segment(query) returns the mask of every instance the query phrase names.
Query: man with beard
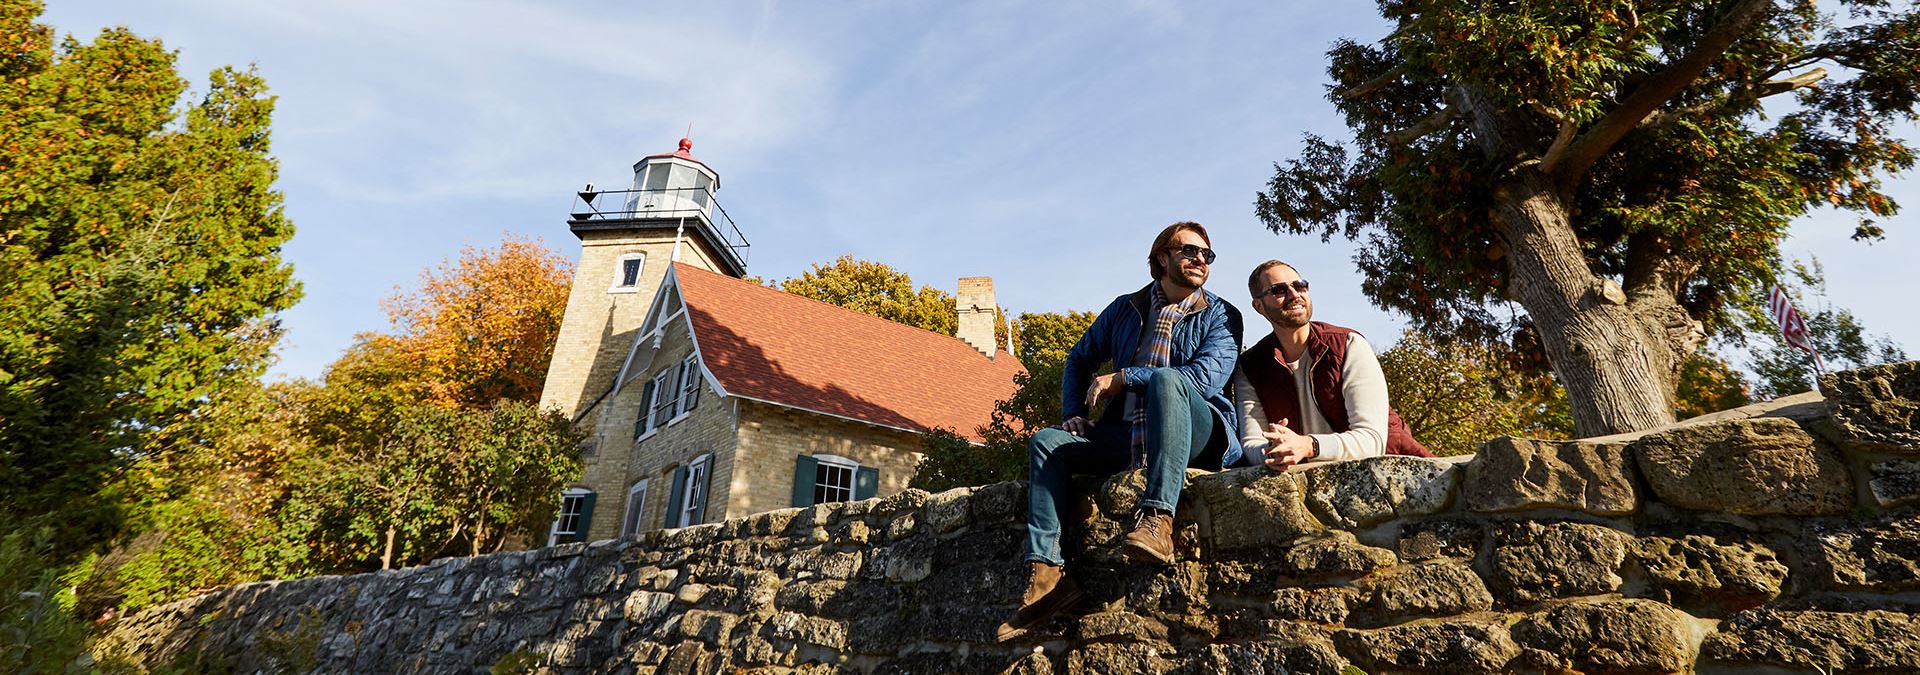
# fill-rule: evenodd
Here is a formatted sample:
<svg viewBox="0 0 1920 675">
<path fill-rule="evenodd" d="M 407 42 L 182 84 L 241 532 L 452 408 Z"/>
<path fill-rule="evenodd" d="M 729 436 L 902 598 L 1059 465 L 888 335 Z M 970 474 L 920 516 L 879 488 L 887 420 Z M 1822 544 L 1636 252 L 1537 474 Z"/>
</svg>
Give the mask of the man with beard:
<svg viewBox="0 0 1920 675">
<path fill-rule="evenodd" d="M 1276 470 L 1305 461 L 1336 461 L 1392 454 L 1434 456 L 1414 438 L 1398 414 L 1389 407 L 1387 387 L 1375 353 L 1358 331 L 1314 320 L 1309 285 L 1290 264 L 1271 259 L 1257 266 L 1248 279 L 1253 307 L 1274 329 L 1240 356 L 1234 379 L 1243 446 L 1248 457 L 1264 456 L 1265 465 Z"/>
<path fill-rule="evenodd" d="M 1030 563 L 1031 579 L 1018 611 L 996 633 L 1000 641 L 1014 639 L 1076 601 L 1081 594 L 1073 579 L 1063 573 L 1061 512 L 1068 506 L 1068 478 L 1074 474 L 1107 475 L 1130 469 L 1143 469 L 1145 488 L 1123 549 L 1129 561 L 1169 564 L 1173 561 L 1172 520 L 1188 467 L 1216 470 L 1239 462 L 1242 455 L 1226 390 L 1240 342 L 1242 323 L 1238 311 L 1220 297 L 1202 289 L 1215 258 L 1206 229 L 1194 222 L 1179 222 L 1164 229 L 1152 242 L 1147 258 L 1152 281 L 1141 290 L 1117 297 L 1097 318 L 1069 352 L 1064 367 L 1062 424 L 1035 433 L 1029 447 L 1029 508 L 1025 560 Z M 1089 419 L 1092 409 L 1109 400 L 1097 422 Z M 1095 376 L 1103 363 L 1112 363 L 1116 372 Z"/>
</svg>

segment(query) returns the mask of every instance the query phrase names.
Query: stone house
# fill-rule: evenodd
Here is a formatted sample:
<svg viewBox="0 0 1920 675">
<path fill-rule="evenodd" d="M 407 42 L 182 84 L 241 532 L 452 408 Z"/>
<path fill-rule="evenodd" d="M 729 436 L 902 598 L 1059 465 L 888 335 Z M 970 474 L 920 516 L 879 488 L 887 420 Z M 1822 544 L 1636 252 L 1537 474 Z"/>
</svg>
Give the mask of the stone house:
<svg viewBox="0 0 1920 675">
<path fill-rule="evenodd" d="M 582 242 L 582 252 L 541 402 L 589 431 L 584 474 L 565 491 L 548 542 L 605 539 L 662 527 L 678 527 L 775 509 L 887 495 L 904 489 L 918 462 L 923 434 L 941 427 L 973 439 L 997 402 L 1014 392 L 1013 376 L 1024 370 L 1009 353 L 995 349 L 993 292 L 989 278 L 962 278 L 959 299 L 961 339 L 906 326 L 744 281 L 746 241 L 713 197 L 719 176 L 690 155 L 691 144 L 683 139 L 679 151 L 642 159 L 631 191 L 581 191 L 569 226 Z"/>
</svg>

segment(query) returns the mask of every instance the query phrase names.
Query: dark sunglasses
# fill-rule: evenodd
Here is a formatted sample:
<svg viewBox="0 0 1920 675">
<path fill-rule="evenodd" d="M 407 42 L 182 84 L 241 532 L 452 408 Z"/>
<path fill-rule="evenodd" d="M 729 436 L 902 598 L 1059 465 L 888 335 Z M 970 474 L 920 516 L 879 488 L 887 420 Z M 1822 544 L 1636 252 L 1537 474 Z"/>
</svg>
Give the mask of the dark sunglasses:
<svg viewBox="0 0 1920 675">
<path fill-rule="evenodd" d="M 1286 283 L 1285 282 L 1272 285 L 1263 291 L 1262 296 L 1271 295 L 1278 297 L 1283 296 L 1289 288 L 1296 295 L 1304 294 L 1308 292 L 1309 288 L 1309 283 L 1305 280 L 1301 279 Z"/>
<path fill-rule="evenodd" d="M 1216 254 L 1212 249 L 1190 244 L 1178 246 L 1168 246 L 1164 250 L 1176 253 L 1184 258 L 1200 260 L 1206 264 L 1212 264 L 1216 259 Z"/>
</svg>

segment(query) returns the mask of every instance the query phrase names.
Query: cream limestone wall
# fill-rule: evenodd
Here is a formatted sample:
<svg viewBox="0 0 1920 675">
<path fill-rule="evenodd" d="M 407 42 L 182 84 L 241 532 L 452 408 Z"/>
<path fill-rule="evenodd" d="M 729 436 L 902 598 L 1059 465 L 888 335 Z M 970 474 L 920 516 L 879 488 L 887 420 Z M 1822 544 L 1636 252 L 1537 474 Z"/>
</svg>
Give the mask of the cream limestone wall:
<svg viewBox="0 0 1920 675">
<path fill-rule="evenodd" d="M 558 409 L 571 419 L 579 418 L 584 408 L 609 389 L 632 342 L 633 332 L 639 329 L 672 261 L 675 233 L 673 227 L 619 231 L 593 231 L 582 233 L 582 250 L 541 398 L 542 407 Z M 681 249 L 681 262 L 711 270 L 723 270 L 717 253 L 690 229 Z M 633 253 L 646 254 L 638 284 L 631 290 L 612 291 L 618 275 L 621 257 Z"/>
<path fill-rule="evenodd" d="M 626 510 L 627 490 L 642 479 L 649 479 L 639 530 L 658 529 L 664 521 L 673 471 L 701 455 L 711 452 L 707 521 L 723 518 L 728 496 L 728 480 L 736 438 L 733 401 L 719 397 L 702 377 L 700 398 L 694 409 L 637 439 L 632 436 L 648 381 L 681 363 L 695 351 L 683 316 L 667 323 L 656 350 L 650 339 L 643 343 L 625 382 L 618 393 L 602 401 L 592 412 L 595 453 L 587 459 L 580 486 L 593 490 L 598 495 L 588 534 L 589 540 L 619 537 Z"/>
<path fill-rule="evenodd" d="M 920 459 L 921 435 L 750 401 L 741 401 L 738 452 L 729 492 L 727 518 L 792 506 L 795 464 L 798 455 L 830 454 L 844 457 L 880 470 L 876 497 L 904 491 Z"/>
</svg>

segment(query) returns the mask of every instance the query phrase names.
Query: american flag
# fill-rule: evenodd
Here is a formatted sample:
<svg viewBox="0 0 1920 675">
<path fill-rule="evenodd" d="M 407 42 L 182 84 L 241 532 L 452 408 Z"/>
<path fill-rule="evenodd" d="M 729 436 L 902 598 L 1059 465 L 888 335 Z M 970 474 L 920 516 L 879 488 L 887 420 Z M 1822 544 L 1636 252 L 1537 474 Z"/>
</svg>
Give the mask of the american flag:
<svg viewBox="0 0 1920 675">
<path fill-rule="evenodd" d="M 1769 293 L 1768 304 L 1773 318 L 1780 328 L 1783 338 L 1788 344 L 1813 356 L 1817 369 L 1823 370 L 1819 353 L 1813 344 L 1806 324 L 1799 312 L 1793 307 L 1788 296 L 1780 286 L 1774 284 Z"/>
</svg>

